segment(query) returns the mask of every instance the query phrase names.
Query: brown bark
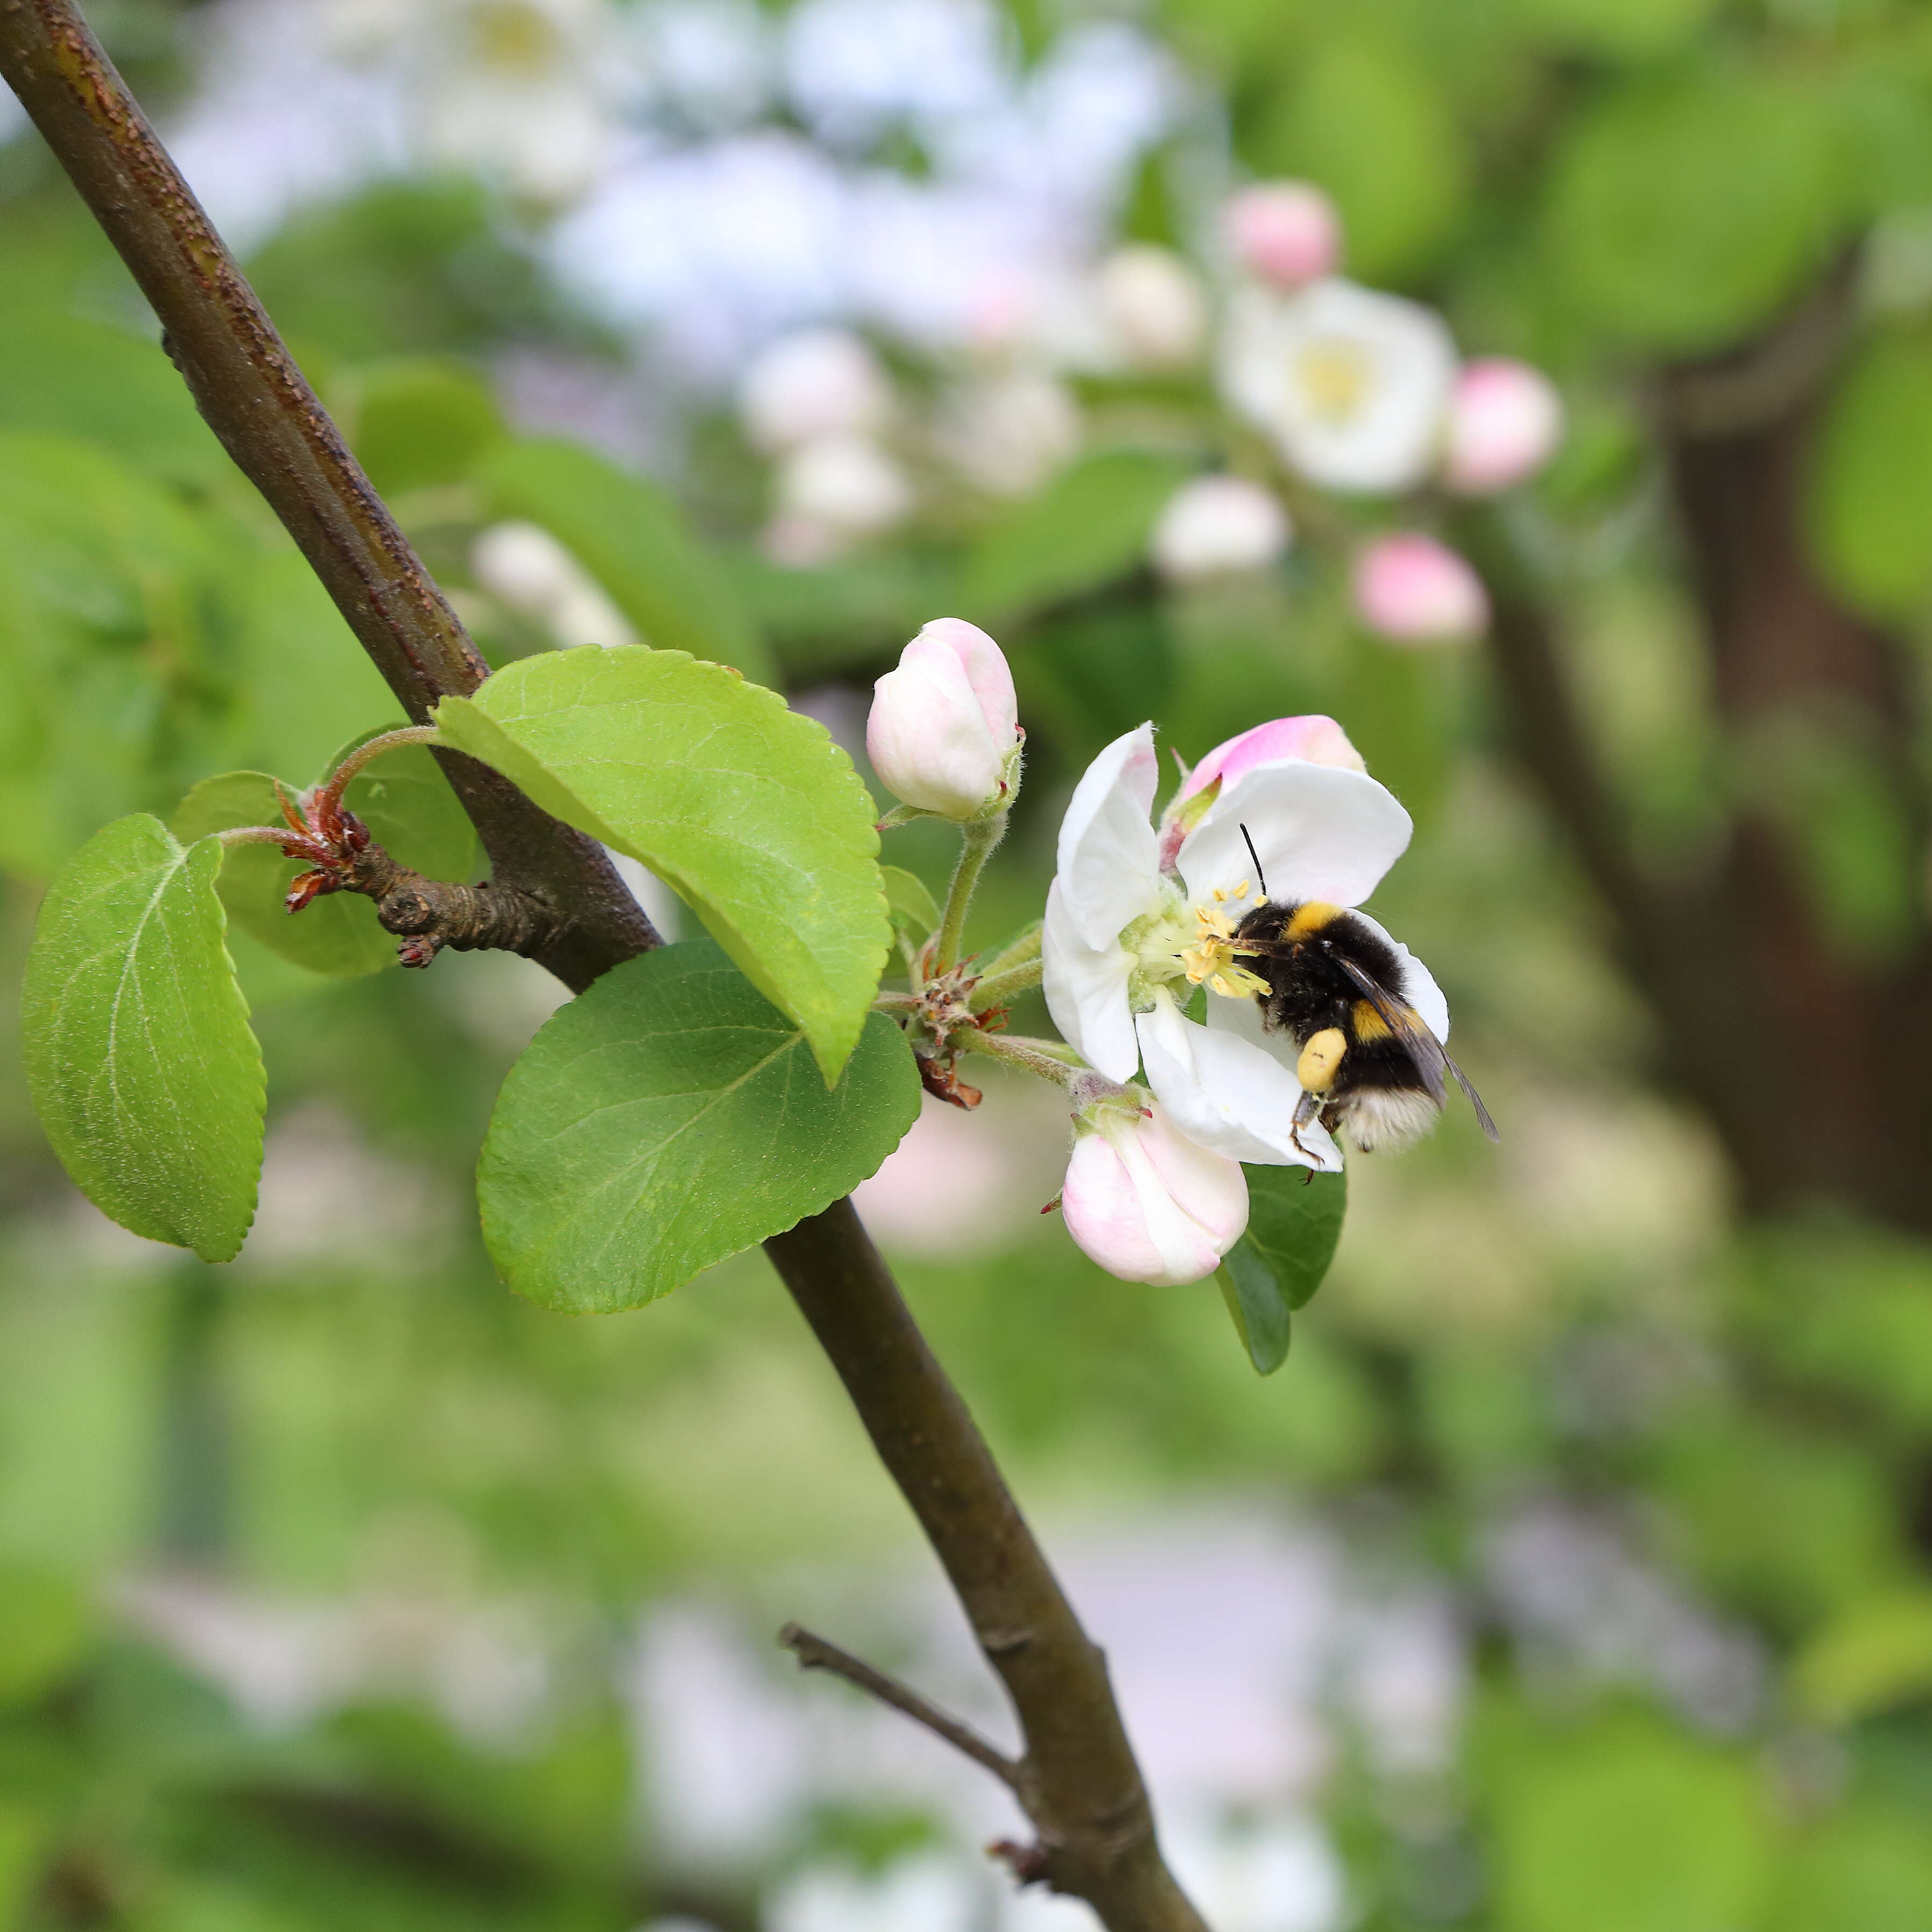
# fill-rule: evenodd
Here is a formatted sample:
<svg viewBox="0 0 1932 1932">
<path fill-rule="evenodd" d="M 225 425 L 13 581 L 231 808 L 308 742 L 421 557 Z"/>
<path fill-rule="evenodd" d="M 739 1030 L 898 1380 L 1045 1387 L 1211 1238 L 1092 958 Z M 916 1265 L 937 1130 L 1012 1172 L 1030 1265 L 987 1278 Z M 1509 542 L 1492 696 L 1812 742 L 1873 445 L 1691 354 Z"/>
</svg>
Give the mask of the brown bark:
<svg viewBox="0 0 1932 1932">
<path fill-rule="evenodd" d="M 838 1372 L 889 1472 L 909 1502 L 1014 1703 L 1026 1744 L 1014 1780 L 1040 1842 L 1016 1858 L 1026 1874 L 1088 1901 L 1111 1932 L 1206 1932 L 1160 1858 L 1148 1798 L 1099 1652 L 1083 1631 L 962 1400 L 932 1355 L 849 1202 L 842 1202 L 766 1244 L 775 1264 Z M 134 274 L 162 323 L 168 348 L 215 434 L 289 530 L 412 718 L 422 720 L 440 696 L 472 692 L 485 670 L 458 622 L 291 359 L 250 289 L 70 0 L 0 0 L 0 68 Z M 457 754 L 439 753 L 496 868 L 496 885 L 553 909 L 555 932 L 535 932 L 532 954 L 574 991 L 658 941 L 598 846 L 539 812 L 496 772 Z"/>
</svg>

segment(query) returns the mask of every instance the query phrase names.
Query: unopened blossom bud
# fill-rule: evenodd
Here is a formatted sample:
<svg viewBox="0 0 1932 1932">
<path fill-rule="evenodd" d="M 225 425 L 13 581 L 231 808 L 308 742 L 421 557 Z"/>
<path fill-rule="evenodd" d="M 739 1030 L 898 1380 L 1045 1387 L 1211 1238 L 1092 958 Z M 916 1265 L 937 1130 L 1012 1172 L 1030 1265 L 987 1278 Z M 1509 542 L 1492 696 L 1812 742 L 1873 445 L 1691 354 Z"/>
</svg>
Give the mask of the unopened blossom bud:
<svg viewBox="0 0 1932 1932">
<path fill-rule="evenodd" d="M 892 396 L 888 381 L 872 350 L 862 339 L 846 329 L 827 328 L 802 331 L 783 338 L 760 352 L 745 372 L 738 392 L 740 418 L 748 440 L 768 454 L 776 454 L 820 438 L 865 435 L 884 428 L 892 412 Z"/>
<path fill-rule="evenodd" d="M 1462 556 L 1429 536 L 1404 532 L 1378 539 L 1367 546 L 1356 561 L 1352 589 L 1357 611 L 1369 628 L 1396 642 L 1425 644 L 1464 640 L 1480 635 L 1489 622 L 1490 605 L 1485 587 L 1472 568 Z"/>
<path fill-rule="evenodd" d="M 1100 266 L 1094 288 L 1102 319 L 1111 340 L 1129 364 L 1142 368 L 1184 368 L 1199 358 L 1206 343 L 1208 320 L 1205 298 L 1198 278 L 1187 262 L 1170 250 L 1148 244 L 1135 244 L 1117 250 Z"/>
<path fill-rule="evenodd" d="M 1341 245 L 1340 220 L 1332 200 L 1322 189 L 1306 182 L 1286 181 L 1259 184 L 1242 189 L 1230 197 L 1223 211 L 1224 226 L 1232 252 L 1240 266 L 1258 279 L 1286 289 L 1294 289 L 1334 272 L 1339 260 Z"/>
<path fill-rule="evenodd" d="M 1239 1162 L 1200 1147 L 1175 1131 L 1160 1107 L 1150 1102 L 1144 1114 L 1104 1105 L 1086 1117 L 1070 1159 L 1060 1204 L 1068 1231 L 1081 1249 L 1108 1272 L 1122 1279 L 1173 1286 L 1194 1282 L 1213 1272 L 1246 1226 L 1250 1205 L 1246 1180 Z"/>
<path fill-rule="evenodd" d="M 1466 495 L 1487 495 L 1508 488 L 1539 470 L 1554 452 L 1562 432 L 1562 405 L 1554 385 L 1539 370 L 1509 358 L 1474 360 L 1464 366 L 1456 379 L 1449 408 L 1444 474 L 1450 488 Z"/>
<path fill-rule="evenodd" d="M 994 807 L 1010 790 L 1019 738 L 1016 697 L 1010 669 L 998 644 L 982 631 L 961 619 L 944 618 L 929 622 L 904 649 L 898 668 L 878 680 L 867 729 L 867 751 L 875 772 L 892 794 L 908 805 L 963 822 Z"/>
<path fill-rule="evenodd" d="M 1150 545 L 1154 562 L 1163 575 L 1178 582 L 1262 569 L 1282 556 L 1290 541 L 1292 527 L 1287 514 L 1275 494 L 1246 479 L 1228 476 L 1208 476 L 1190 479 L 1170 498 L 1156 522 Z"/>
</svg>

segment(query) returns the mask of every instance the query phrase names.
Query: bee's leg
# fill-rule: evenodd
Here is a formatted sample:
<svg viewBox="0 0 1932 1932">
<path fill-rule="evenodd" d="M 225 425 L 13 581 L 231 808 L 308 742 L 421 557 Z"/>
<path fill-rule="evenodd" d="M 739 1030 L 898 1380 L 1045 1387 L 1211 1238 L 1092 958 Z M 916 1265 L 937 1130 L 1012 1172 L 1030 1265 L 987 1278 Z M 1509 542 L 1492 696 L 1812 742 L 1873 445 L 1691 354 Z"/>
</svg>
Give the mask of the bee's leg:
<svg viewBox="0 0 1932 1932">
<path fill-rule="evenodd" d="M 1346 1037 L 1339 1028 L 1328 1028 L 1315 1033 L 1302 1046 L 1298 1060 L 1297 1076 L 1303 1090 L 1291 1125 L 1290 1138 L 1296 1149 L 1312 1159 L 1315 1157 L 1300 1141 L 1300 1130 L 1318 1119 L 1334 1082 L 1337 1070 L 1347 1049 Z"/>
</svg>

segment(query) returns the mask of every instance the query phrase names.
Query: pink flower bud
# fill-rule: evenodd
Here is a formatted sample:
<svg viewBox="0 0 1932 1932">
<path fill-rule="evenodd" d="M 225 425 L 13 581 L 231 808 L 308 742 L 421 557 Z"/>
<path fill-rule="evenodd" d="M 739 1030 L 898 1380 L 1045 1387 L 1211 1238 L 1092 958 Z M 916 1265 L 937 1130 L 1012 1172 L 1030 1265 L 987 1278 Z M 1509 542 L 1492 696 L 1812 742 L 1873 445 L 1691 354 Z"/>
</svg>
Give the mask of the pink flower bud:
<svg viewBox="0 0 1932 1932">
<path fill-rule="evenodd" d="M 1228 785 L 1254 766 L 1292 758 L 1365 772 L 1365 763 L 1337 722 L 1324 716 L 1315 714 L 1277 719 L 1256 726 L 1214 748 L 1194 766 L 1176 799 L 1177 803 L 1201 791 L 1218 778 Z"/>
<path fill-rule="evenodd" d="M 1245 478 L 1226 475 L 1196 477 L 1182 485 L 1164 507 L 1155 525 L 1150 542 L 1153 560 L 1162 575 L 1181 582 L 1260 569 L 1274 562 L 1288 548 L 1292 530 L 1287 513 L 1274 493 Z"/>
<path fill-rule="evenodd" d="M 894 795 L 908 804 L 962 821 L 975 817 L 1006 790 L 1009 764 L 1019 738 L 1016 697 L 1010 669 L 998 644 L 982 630 L 958 618 L 943 618 L 928 622 L 903 651 L 898 668 L 878 680 L 867 729 L 867 752 L 878 776 Z"/>
<path fill-rule="evenodd" d="M 1366 547 L 1357 560 L 1352 586 L 1356 609 L 1369 628 L 1398 642 L 1424 644 L 1471 638 L 1480 635 L 1489 623 L 1490 602 L 1481 580 L 1463 557 L 1432 538 L 1419 533 L 1402 533 L 1379 538 Z"/>
<path fill-rule="evenodd" d="M 1061 1206 L 1069 1232 L 1082 1250 L 1110 1273 L 1123 1280 L 1178 1286 L 1211 1274 L 1246 1227 L 1250 1206 L 1246 1180 L 1239 1162 L 1201 1148 L 1176 1132 L 1156 1106 L 1144 1116 L 1106 1106 L 1096 1111 L 1075 1143 L 1066 1172 Z"/>
<path fill-rule="evenodd" d="M 1469 496 L 1502 491 L 1532 475 L 1548 460 L 1561 437 L 1562 412 L 1557 391 L 1542 371 L 1509 358 L 1474 360 L 1464 366 L 1456 379 L 1449 411 L 1444 477 L 1450 489 Z"/>
<path fill-rule="evenodd" d="M 1330 198 L 1318 188 L 1300 182 L 1276 182 L 1244 188 L 1230 197 L 1222 212 L 1226 232 L 1233 255 L 1241 266 L 1256 278 L 1283 288 L 1294 289 L 1334 272 L 1340 256 L 1341 233 L 1339 217 Z"/>
</svg>

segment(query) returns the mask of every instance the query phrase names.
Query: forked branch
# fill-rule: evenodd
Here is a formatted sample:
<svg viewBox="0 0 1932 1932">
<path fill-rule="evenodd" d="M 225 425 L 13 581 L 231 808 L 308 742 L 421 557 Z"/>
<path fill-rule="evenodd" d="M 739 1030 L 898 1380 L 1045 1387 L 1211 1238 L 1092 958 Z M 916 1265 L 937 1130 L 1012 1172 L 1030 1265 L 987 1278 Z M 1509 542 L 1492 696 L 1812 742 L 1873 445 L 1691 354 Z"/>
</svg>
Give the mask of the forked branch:
<svg viewBox="0 0 1932 1932">
<path fill-rule="evenodd" d="M 1110 1932 L 1206 1932 L 1161 1860 L 1147 1794 L 1099 1652 L 1082 1630 L 958 1394 L 933 1357 L 849 1202 L 842 1202 L 766 1244 L 769 1253 L 838 1372 L 881 1457 L 925 1530 L 1018 1715 L 1027 1750 L 1010 1778 L 1038 1834 L 1038 1844 L 1010 1855 L 1017 1870 L 1089 1902 Z M 0 68 L 130 268 L 163 325 L 166 345 L 214 432 L 290 532 L 412 718 L 422 722 L 440 697 L 473 691 L 485 670 L 449 608 L 294 364 L 259 302 L 70 0 L 0 0 Z M 557 922 L 535 956 L 574 991 L 657 940 L 599 847 L 543 814 L 496 773 L 456 754 L 437 752 L 495 866 L 497 883 L 539 901 Z"/>
</svg>

